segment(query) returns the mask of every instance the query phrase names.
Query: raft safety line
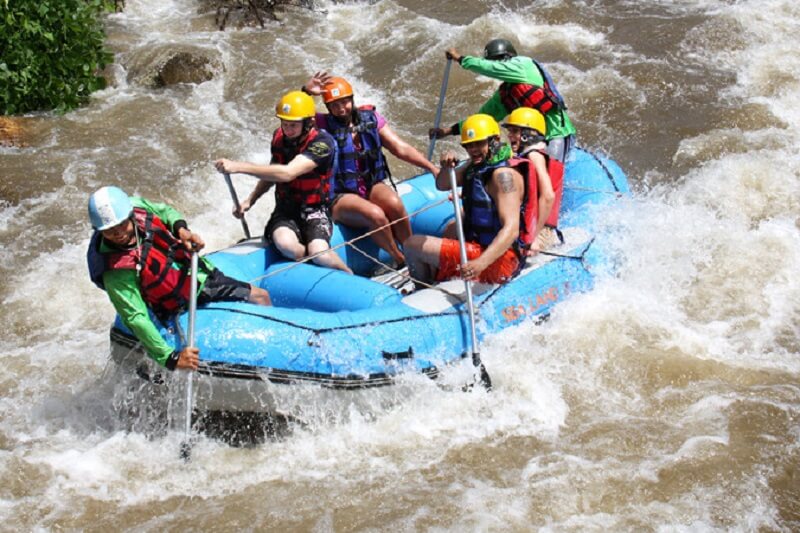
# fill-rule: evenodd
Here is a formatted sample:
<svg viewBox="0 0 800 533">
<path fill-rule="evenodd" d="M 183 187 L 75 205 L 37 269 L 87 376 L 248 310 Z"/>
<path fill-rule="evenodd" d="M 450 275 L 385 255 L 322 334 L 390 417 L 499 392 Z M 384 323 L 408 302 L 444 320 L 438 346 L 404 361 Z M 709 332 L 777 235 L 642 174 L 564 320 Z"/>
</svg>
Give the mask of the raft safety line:
<svg viewBox="0 0 800 533">
<path fill-rule="evenodd" d="M 201 359 L 196 372 L 210 377 L 267 382 L 280 385 L 302 384 L 306 383 L 318 385 L 326 389 L 343 390 L 362 390 L 393 385 L 399 377 L 407 374 L 403 373 L 391 374 L 386 372 L 372 373 L 367 375 L 357 374 L 337 375 L 314 372 L 281 370 L 270 367 L 260 367 L 238 363 L 206 362 Z M 112 341 L 124 346 L 133 346 L 132 351 L 141 345 L 125 333 L 112 328 Z M 157 385 L 164 385 L 165 381 L 160 372 L 152 375 L 139 365 L 136 370 L 136 374 L 139 378 Z M 418 371 L 422 375 L 436 381 L 442 370 L 437 365 L 433 364 Z M 445 363 L 444 367 L 449 367 L 465 359 L 468 354 L 464 351 L 458 359 Z"/>
<path fill-rule="evenodd" d="M 575 255 L 559 254 L 554 252 L 540 251 L 537 253 L 541 254 L 568 259 L 579 260 L 585 270 L 589 270 L 588 266 L 585 261 L 585 254 L 594 242 L 595 238 L 593 236 L 580 252 L 579 255 Z M 489 292 L 485 299 L 481 302 L 476 302 L 475 306 L 479 309 L 484 303 L 488 302 L 495 293 L 504 287 L 504 284 L 500 284 Z M 515 276 L 518 276 L 524 268 L 523 266 Z"/>
<path fill-rule="evenodd" d="M 597 155 L 588 149 L 576 147 L 576 149 L 580 150 L 588 154 L 597 161 L 597 162 L 605 172 L 607 176 L 611 182 L 616 192 L 621 192 L 610 170 Z"/>
<path fill-rule="evenodd" d="M 367 327 L 372 327 L 380 325 L 409 321 L 432 317 L 440 317 L 462 315 L 465 311 L 449 311 L 431 314 L 415 315 L 384 320 L 325 328 L 313 328 L 290 321 L 260 314 L 245 310 L 214 306 L 212 302 L 196 312 L 215 310 L 226 311 L 260 318 L 309 332 L 315 335 L 337 331 Z M 579 254 L 575 256 L 542 251 L 538 253 L 581 261 L 584 268 L 588 270 L 585 260 L 585 254 L 595 241 L 594 236 L 583 248 Z M 475 304 L 478 309 L 491 300 L 494 295 L 506 285 L 501 284 L 489 291 L 486 297 Z M 438 289 L 457 299 L 463 304 L 465 300 L 457 295 L 453 295 L 444 289 Z"/>
<path fill-rule="evenodd" d="M 579 260 L 583 262 L 585 258 L 585 254 L 595 241 L 595 237 L 592 237 L 578 255 L 559 254 L 555 252 L 541 251 L 538 253 L 545 255 L 562 258 Z"/>
<path fill-rule="evenodd" d="M 431 317 L 442 317 L 463 315 L 464 311 L 455 310 L 429 314 L 423 314 L 369 322 L 325 328 L 313 328 L 290 321 L 260 314 L 245 310 L 214 306 L 213 303 L 197 310 L 197 312 L 215 310 L 224 311 L 257 317 L 270 321 L 296 328 L 317 335 L 338 331 L 368 327 L 372 327 L 380 325 L 425 319 Z M 596 239 L 592 237 L 585 245 L 578 255 L 570 255 L 541 251 L 542 254 L 580 261 L 584 268 L 588 270 L 585 260 L 585 255 Z M 489 302 L 498 291 L 504 288 L 505 284 L 500 284 L 488 292 L 487 296 L 475 304 L 477 308 Z M 456 299 L 464 303 L 464 299 L 456 295 Z M 449 295 L 449 291 L 443 291 Z"/>
<path fill-rule="evenodd" d="M 415 315 L 389 319 L 332 327 L 318 329 L 274 317 L 267 316 L 249 311 L 238 309 L 234 309 L 223 307 L 216 307 L 212 305 L 205 305 L 202 309 L 198 309 L 198 313 L 202 311 L 223 311 L 257 317 L 269 321 L 285 325 L 309 332 L 315 335 L 365 327 L 372 327 L 380 325 L 425 319 L 435 317 L 458 316 L 464 313 L 460 311 L 445 311 L 437 313 Z"/>
<path fill-rule="evenodd" d="M 294 261 L 283 267 L 258 277 L 253 278 L 249 281 L 251 284 L 256 281 L 266 279 L 284 271 L 292 269 L 299 264 L 308 262 L 320 256 L 336 250 L 344 246 L 349 245 L 356 249 L 352 244 L 356 242 L 395 224 L 419 214 L 450 200 L 447 197 L 442 199 L 405 216 L 392 221 L 385 225 L 378 227 L 355 238 L 344 242 L 320 252 L 310 255 L 298 260 Z"/>
</svg>

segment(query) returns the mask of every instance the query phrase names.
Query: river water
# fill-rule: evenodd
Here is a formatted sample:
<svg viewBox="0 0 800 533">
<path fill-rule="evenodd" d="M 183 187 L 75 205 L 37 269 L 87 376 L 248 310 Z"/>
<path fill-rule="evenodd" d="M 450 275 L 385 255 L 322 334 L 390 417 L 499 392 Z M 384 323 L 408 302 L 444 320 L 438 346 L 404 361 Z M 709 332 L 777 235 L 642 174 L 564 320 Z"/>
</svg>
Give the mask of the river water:
<svg viewBox="0 0 800 533">
<path fill-rule="evenodd" d="M 116 53 L 113 87 L 96 94 L 88 106 L 64 116 L 28 116 L 28 147 L 0 149 L 0 265 L 3 333 L 0 339 L 0 530 L 91 530 L 510 531 L 797 531 L 800 527 L 800 279 L 800 209 L 800 5 L 793 0 L 752 0 L 471 2 L 402 0 L 324 5 L 327 13 L 294 12 L 263 30 L 214 31 L 212 14 L 198 12 L 195 0 L 128 0 L 125 12 L 108 17 L 109 44 Z M 636 195 L 608 213 L 603 226 L 613 243 L 618 272 L 600 277 L 595 290 L 563 302 L 544 325 L 525 324 L 488 339 L 481 352 L 495 383 L 494 392 L 452 393 L 432 387 L 373 418 L 354 413 L 335 424 L 305 427 L 251 447 L 237 447 L 200 435 L 188 465 L 176 459 L 183 431 L 154 435 L 126 431 L 113 404 L 115 381 L 107 367 L 111 304 L 87 279 L 83 254 L 89 237 L 87 195 L 105 183 L 177 206 L 213 250 L 241 237 L 224 183 L 209 162 L 218 156 L 267 161 L 275 100 L 320 68 L 345 76 L 354 84 L 359 102 L 376 104 L 397 132 L 424 151 L 436 106 L 447 46 L 476 55 L 488 39 L 504 35 L 549 66 L 567 100 L 582 145 L 614 157 L 627 172 Z M 133 65 L 165 42 L 203 49 L 225 67 L 211 82 L 154 90 L 127 81 Z M 497 83 L 453 67 L 444 115 L 446 125 L 478 108 Z M 266 222 L 271 202 L 262 201 L 249 215 L 252 227 Z M 246 195 L 254 180 L 237 175 L 239 195 Z M 395 175 L 410 175 L 414 170 L 393 160 Z"/>
</svg>

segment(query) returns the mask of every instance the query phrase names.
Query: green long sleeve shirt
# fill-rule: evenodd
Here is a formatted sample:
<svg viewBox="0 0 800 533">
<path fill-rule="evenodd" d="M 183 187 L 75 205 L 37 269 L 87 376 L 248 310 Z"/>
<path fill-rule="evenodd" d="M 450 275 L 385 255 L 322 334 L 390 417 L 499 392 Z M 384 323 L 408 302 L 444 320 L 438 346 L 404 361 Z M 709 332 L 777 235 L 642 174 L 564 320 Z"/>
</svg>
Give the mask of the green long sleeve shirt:
<svg viewBox="0 0 800 533">
<path fill-rule="evenodd" d="M 150 357 L 162 366 L 165 366 L 174 349 L 161 335 L 158 328 L 150 317 L 149 310 L 140 290 L 138 274 L 135 270 L 118 269 L 104 271 L 103 282 L 108 296 L 122 321 L 138 339 Z M 183 220 L 182 214 L 167 204 L 151 202 L 140 197 L 131 197 L 132 204 L 156 215 L 172 230 L 176 222 Z M 119 250 L 102 239 L 99 252 L 104 253 Z M 199 291 L 203 286 L 207 277 L 203 269 L 198 269 Z M 210 271 L 213 267 L 207 259 L 200 259 L 208 266 Z"/>
<path fill-rule="evenodd" d="M 505 60 L 491 60 L 470 56 L 463 56 L 460 63 L 463 68 L 482 75 L 510 83 L 522 83 L 543 86 L 544 82 L 543 76 L 530 57 L 518 56 Z M 575 134 L 576 131 L 566 112 L 554 108 L 544 114 L 547 129 L 546 140 Z M 489 114 L 499 123 L 509 114 L 500 97 L 499 90 L 495 92 L 479 109 L 479 113 Z"/>
</svg>

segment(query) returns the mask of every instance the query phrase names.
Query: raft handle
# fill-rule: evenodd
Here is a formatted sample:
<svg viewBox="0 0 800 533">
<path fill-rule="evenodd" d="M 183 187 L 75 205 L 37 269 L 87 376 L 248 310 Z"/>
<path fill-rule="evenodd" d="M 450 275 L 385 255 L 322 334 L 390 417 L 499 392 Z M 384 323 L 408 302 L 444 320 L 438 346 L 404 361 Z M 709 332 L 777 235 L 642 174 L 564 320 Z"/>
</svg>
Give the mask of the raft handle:
<svg viewBox="0 0 800 533">
<path fill-rule="evenodd" d="M 382 351 L 382 355 L 384 359 L 388 361 L 392 361 L 402 359 L 413 359 L 414 355 L 413 349 L 410 345 L 407 351 L 395 352 Z"/>
</svg>

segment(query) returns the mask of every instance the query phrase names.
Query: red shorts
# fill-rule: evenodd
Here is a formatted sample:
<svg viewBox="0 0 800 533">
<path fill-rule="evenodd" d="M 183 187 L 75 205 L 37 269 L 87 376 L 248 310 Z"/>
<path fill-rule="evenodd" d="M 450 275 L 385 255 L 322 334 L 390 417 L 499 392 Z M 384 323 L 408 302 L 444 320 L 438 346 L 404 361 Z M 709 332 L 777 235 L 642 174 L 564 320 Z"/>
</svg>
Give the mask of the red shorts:
<svg viewBox="0 0 800 533">
<path fill-rule="evenodd" d="M 509 249 L 481 273 L 478 279 L 480 282 L 496 284 L 508 281 L 517 271 L 519 264 L 519 259 L 517 254 L 513 249 Z M 460 248 L 458 240 L 444 238 L 442 242 L 439 257 L 439 269 L 435 280 L 442 281 L 459 277 L 458 267 L 460 263 Z M 466 248 L 468 260 L 473 260 L 480 256 L 484 249 L 479 244 L 472 242 L 466 242 Z"/>
</svg>

